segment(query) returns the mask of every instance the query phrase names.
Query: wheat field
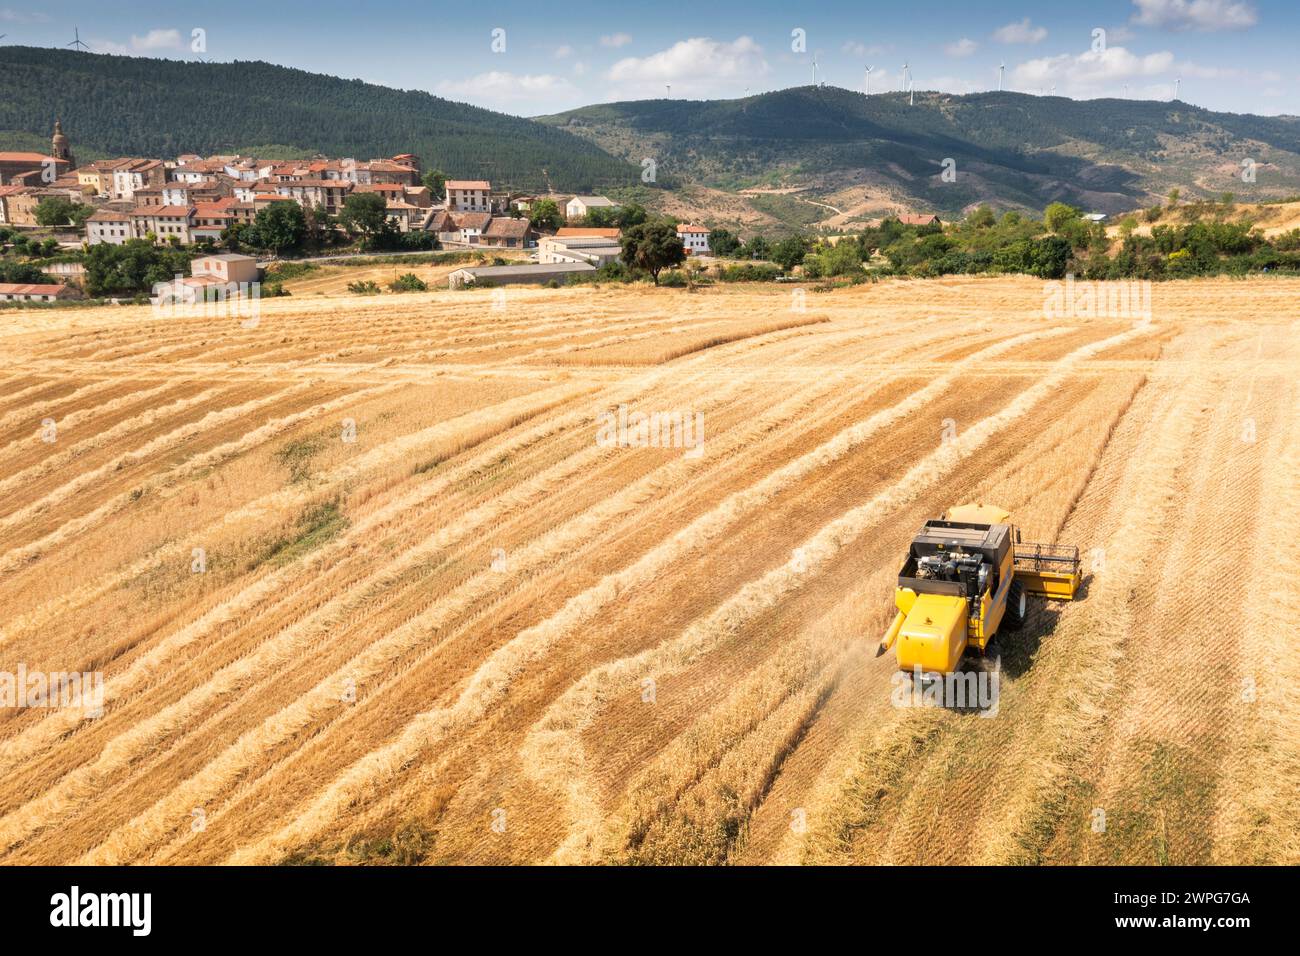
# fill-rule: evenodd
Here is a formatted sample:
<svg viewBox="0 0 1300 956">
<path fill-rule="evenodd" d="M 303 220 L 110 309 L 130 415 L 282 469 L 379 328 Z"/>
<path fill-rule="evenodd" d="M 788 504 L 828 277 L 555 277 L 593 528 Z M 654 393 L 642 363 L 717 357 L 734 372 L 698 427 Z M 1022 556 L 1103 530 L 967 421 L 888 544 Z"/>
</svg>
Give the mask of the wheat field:
<svg viewBox="0 0 1300 956">
<path fill-rule="evenodd" d="M 0 672 L 102 673 L 103 707 L 0 707 L 0 863 L 445 863 L 1300 863 L 1300 667 L 1296 655 L 1300 589 L 1287 558 L 1300 536 L 1300 282 L 1211 280 L 1156 285 L 1150 318 L 1043 319 L 1044 284 L 1025 278 L 960 278 L 804 293 L 777 286 L 697 289 L 581 288 L 268 299 L 256 324 L 233 317 L 160 317 L 141 307 L 0 312 Z M 875 658 L 900 557 L 915 528 L 950 505 L 978 499 L 1006 506 L 1029 539 L 1077 544 L 1086 556 L 1080 601 L 1033 605 L 1028 626 L 1001 641 L 1001 705 L 996 717 L 891 704 L 892 657 Z M 601 422 L 617 409 L 703 421 L 698 449 L 600 441 Z"/>
</svg>

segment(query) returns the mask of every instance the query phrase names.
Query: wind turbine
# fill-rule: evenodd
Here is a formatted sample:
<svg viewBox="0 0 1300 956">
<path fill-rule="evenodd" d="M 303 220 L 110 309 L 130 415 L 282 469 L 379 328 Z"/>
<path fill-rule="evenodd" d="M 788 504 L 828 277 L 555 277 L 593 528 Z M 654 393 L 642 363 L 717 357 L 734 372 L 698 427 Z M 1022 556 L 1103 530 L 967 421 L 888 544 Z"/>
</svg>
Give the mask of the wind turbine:
<svg viewBox="0 0 1300 956">
<path fill-rule="evenodd" d="M 1179 98 L 1179 93 L 1181 81 L 1181 77 L 1177 77 L 1175 81 L 1174 101 L 1177 101 Z"/>
<path fill-rule="evenodd" d="M 88 51 L 89 49 L 88 45 L 79 40 L 79 29 L 74 25 L 74 41 L 65 45 L 77 49 L 84 49 Z"/>
<path fill-rule="evenodd" d="M 870 76 L 875 67 L 872 66 L 865 67 L 866 91 L 866 95 L 870 96 Z"/>
<path fill-rule="evenodd" d="M 817 84 L 816 80 L 817 64 L 816 54 L 814 53 L 812 60 L 812 84 L 815 88 Z"/>
<path fill-rule="evenodd" d="M 998 88 L 999 92 L 1003 91 L 1003 79 L 1005 68 L 1005 62 L 1001 62 L 999 67 Z"/>
<path fill-rule="evenodd" d="M 914 81 L 909 79 L 909 85 L 908 83 L 909 93 L 909 106 L 914 106 Z"/>
<path fill-rule="evenodd" d="M 671 84 L 666 84 L 667 98 L 671 98 Z"/>
</svg>

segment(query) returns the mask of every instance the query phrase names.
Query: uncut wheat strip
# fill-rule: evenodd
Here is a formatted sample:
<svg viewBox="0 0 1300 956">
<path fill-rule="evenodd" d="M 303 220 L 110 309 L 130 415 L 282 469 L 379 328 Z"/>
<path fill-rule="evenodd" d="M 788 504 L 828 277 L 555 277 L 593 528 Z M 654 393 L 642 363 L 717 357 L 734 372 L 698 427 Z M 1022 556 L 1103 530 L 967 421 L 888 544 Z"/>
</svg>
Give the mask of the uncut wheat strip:
<svg viewBox="0 0 1300 956">
<path fill-rule="evenodd" d="M 877 414 L 865 423 L 845 429 L 840 435 L 742 492 L 738 492 L 624 570 L 609 575 L 583 593 L 571 598 L 557 614 L 526 630 L 492 654 L 474 674 L 454 704 L 429 711 L 412 720 L 396 740 L 361 759 L 329 787 L 292 825 L 236 855 L 241 862 L 274 857 L 276 845 L 308 838 L 312 827 L 329 819 L 375 776 L 387 776 L 427 741 L 442 739 L 452 728 L 473 721 L 497 700 L 529 661 L 547 652 L 563 635 L 573 630 L 635 581 L 647 579 L 680 554 L 700 546 L 808 472 L 841 456 L 914 406 L 909 399 L 901 405 Z M 1027 340 L 1061 334 L 1066 330 L 1044 330 L 991 347 L 998 352 Z M 920 391 L 928 397 L 939 393 L 948 383 L 933 383 Z M 981 352 L 967 358 L 976 362 Z"/>
<path fill-rule="evenodd" d="M 147 430 L 158 423 L 216 399 L 225 390 L 213 387 L 147 410 L 137 416 L 125 419 L 110 427 L 97 432 L 26 468 L 0 480 L 0 493 L 8 492 L 61 468 L 66 468 L 88 452 L 104 447 L 137 431 Z M 124 453 L 95 471 L 82 472 L 75 481 L 83 483 L 75 487 L 83 487 L 108 470 L 115 470 L 138 455 L 151 453 L 163 445 L 146 444 L 143 448 Z M 23 509 L 0 518 L 0 528 L 4 528 L 41 510 L 44 499 L 39 499 Z M 138 401 L 132 395 L 108 403 L 120 408 Z M 61 497 L 60 493 L 72 486 L 70 482 L 48 493 Z M 24 444 L 40 442 L 39 435 L 33 434 Z M 150 392 L 167 391 L 165 386 Z M 59 427 L 68 428 L 66 421 Z"/>
<path fill-rule="evenodd" d="M 112 848 L 97 850 L 95 860 L 129 859 L 140 853 L 161 827 L 175 826 L 175 808 L 224 791 L 229 782 L 244 775 L 247 760 L 265 752 L 289 734 L 298 733 L 323 710 L 337 710 L 339 682 L 347 677 L 366 684 L 393 658 L 468 610 L 482 605 L 488 594 L 499 586 L 501 575 L 484 571 L 439 600 L 435 607 L 380 639 L 319 684 L 313 692 L 279 713 L 272 726 L 249 732 L 218 761 L 212 762 L 190 786 L 177 788 L 147 815 L 143 815 L 104 842 Z M 685 476 L 697 467 L 679 460 L 637 482 L 618 496 L 545 535 L 543 539 L 511 552 L 512 578 L 531 569 L 548 566 L 558 558 L 590 544 L 592 527 L 607 527 L 641 509 L 647 502 L 661 502 L 665 491 L 678 488 Z M 797 412 L 793 399 L 781 410 L 775 410 L 748 424 L 741 434 L 725 436 L 721 457 L 736 449 L 750 447 L 757 437 Z M 442 550 L 449 541 L 432 539 L 420 547 L 420 553 Z M 281 652 L 283 660 L 300 659 L 306 648 L 290 648 Z M 258 660 L 251 671 L 267 673 L 272 665 Z M 306 640 L 320 640 L 320 628 L 330 629 L 324 620 Z M 204 693 L 229 693 L 230 688 L 205 686 Z M 816 397 L 804 396 L 797 406 L 804 407 Z M 711 398 L 716 402 L 726 401 L 728 396 L 719 393 Z M 288 721 L 291 711 L 299 712 L 299 719 Z M 836 383 L 826 382 L 822 389 L 834 388 Z M 383 574 L 395 576 L 401 572 L 387 570 Z M 742 390 L 743 383 L 736 383 L 735 390 Z M 433 646 L 424 655 L 437 651 Z"/>
<path fill-rule="evenodd" d="M 659 680 L 678 671 L 755 615 L 774 605 L 880 519 L 880 513 L 911 501 L 1000 430 L 1021 417 L 1071 375 L 1077 365 L 1098 352 L 1124 343 L 1145 333 L 1146 329 L 1141 326 L 1082 347 L 1059 359 L 1054 372 L 1030 386 L 1000 411 L 982 420 L 919 462 L 893 487 L 829 523 L 798 547 L 806 565 L 801 571 L 787 564 L 744 586 L 714 612 L 665 644 L 602 666 L 590 672 L 556 700 L 530 732 L 527 747 L 537 768 L 545 768 L 550 753 L 582 754 L 581 735 L 598 713 L 600 702 L 623 689 L 628 681 L 649 677 Z M 574 827 L 556 855 L 579 854 L 594 841 L 596 835 Z M 595 800 L 592 784 L 575 784 L 572 777 L 552 784 L 583 800 Z M 569 812 L 575 821 L 599 817 L 599 808 L 570 805 Z M 574 758 L 567 763 L 571 774 Z"/>
</svg>

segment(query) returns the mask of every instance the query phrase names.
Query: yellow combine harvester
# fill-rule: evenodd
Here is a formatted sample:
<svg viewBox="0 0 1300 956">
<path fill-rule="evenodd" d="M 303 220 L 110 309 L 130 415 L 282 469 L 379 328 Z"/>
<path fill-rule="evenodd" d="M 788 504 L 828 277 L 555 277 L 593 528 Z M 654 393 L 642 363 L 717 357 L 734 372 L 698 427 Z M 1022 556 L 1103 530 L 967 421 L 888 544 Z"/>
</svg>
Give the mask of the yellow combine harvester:
<svg viewBox="0 0 1300 956">
<path fill-rule="evenodd" d="M 895 598 L 898 612 L 880 644 L 877 657 L 894 646 L 899 669 L 943 674 L 954 673 L 968 647 L 983 653 L 1001 627 L 1018 628 L 1026 617 L 1026 594 L 1037 594 L 1056 599 L 1073 600 L 1081 580 L 1078 548 L 1021 543 L 1019 530 L 1009 523 L 1010 513 L 998 507 L 975 504 L 951 508 L 941 519 L 927 521 L 915 537 L 900 570 Z"/>
</svg>

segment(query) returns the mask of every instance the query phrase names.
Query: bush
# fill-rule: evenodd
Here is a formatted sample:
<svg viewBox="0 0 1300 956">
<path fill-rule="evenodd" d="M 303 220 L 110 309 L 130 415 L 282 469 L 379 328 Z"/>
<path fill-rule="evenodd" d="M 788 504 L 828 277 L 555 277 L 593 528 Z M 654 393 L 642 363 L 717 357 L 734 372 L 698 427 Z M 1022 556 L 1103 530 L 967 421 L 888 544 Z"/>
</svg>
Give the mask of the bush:
<svg viewBox="0 0 1300 956">
<path fill-rule="evenodd" d="M 380 293 L 380 287 L 372 280 L 359 281 L 350 282 L 347 287 L 349 292 L 360 295 L 375 295 Z"/>
<path fill-rule="evenodd" d="M 405 273 L 395 279 L 389 283 L 389 287 L 392 291 L 401 293 L 410 292 L 424 292 L 428 291 L 428 284 L 413 273 Z"/>
</svg>

